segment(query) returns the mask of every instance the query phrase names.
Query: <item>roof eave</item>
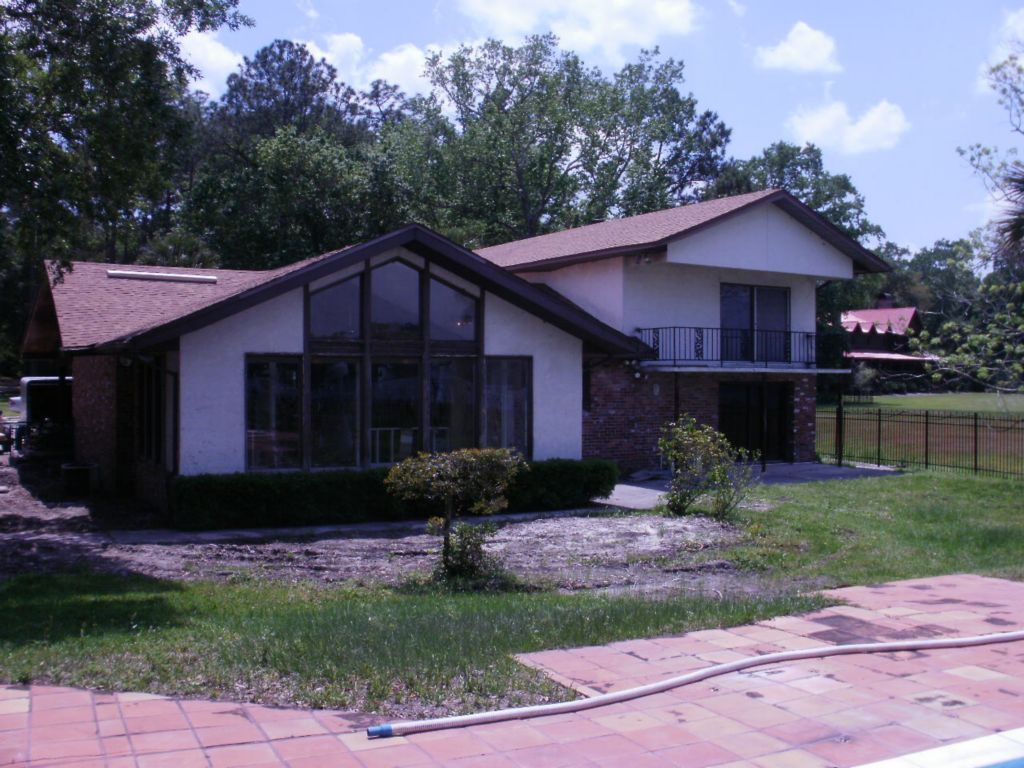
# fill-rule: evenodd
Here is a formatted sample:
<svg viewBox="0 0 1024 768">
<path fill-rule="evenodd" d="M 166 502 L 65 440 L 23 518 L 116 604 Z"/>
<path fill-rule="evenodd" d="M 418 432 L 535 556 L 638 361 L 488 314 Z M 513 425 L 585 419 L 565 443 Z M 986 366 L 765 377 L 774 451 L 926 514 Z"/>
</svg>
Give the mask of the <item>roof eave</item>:
<svg viewBox="0 0 1024 768">
<path fill-rule="evenodd" d="M 325 276 L 352 263 L 364 260 L 397 247 L 424 248 L 440 257 L 441 266 L 475 277 L 489 291 L 526 309 L 589 344 L 616 354 L 642 355 L 639 340 L 625 335 L 584 312 L 557 302 L 523 279 L 419 224 L 411 224 L 370 241 L 338 251 L 305 267 L 287 273 L 158 326 L 104 342 L 91 348 L 96 352 L 113 352 L 128 348 L 141 349 L 164 343 Z"/>
<path fill-rule="evenodd" d="M 652 241 L 577 253 L 523 264 L 509 265 L 504 268 L 515 273 L 552 271 L 573 264 L 599 260 L 615 256 L 666 248 L 668 243 L 681 240 L 705 229 L 717 225 L 758 205 L 772 203 L 803 224 L 828 243 L 852 260 L 854 274 L 884 273 L 892 270 L 891 265 L 861 245 L 818 213 L 784 190 L 777 190 L 771 194 L 754 199 L 740 206 L 672 235 Z"/>
</svg>

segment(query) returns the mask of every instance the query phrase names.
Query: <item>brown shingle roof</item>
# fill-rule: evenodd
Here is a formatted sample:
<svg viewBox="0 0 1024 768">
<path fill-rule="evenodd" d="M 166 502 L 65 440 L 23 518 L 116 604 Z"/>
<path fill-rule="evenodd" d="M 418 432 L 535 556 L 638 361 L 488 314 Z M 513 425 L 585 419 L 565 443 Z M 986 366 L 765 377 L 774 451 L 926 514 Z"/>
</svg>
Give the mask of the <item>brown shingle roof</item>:
<svg viewBox="0 0 1024 768">
<path fill-rule="evenodd" d="M 611 220 L 480 249 L 476 253 L 500 266 L 519 271 L 531 265 L 585 255 L 597 256 L 613 252 L 650 247 L 662 244 L 672 238 L 766 198 L 780 195 L 779 190 L 766 190 L 702 202 L 625 218 Z"/>
<path fill-rule="evenodd" d="M 272 270 L 259 271 L 132 265 L 85 262 L 73 262 L 70 269 L 60 270 L 56 262 L 46 262 L 61 335 L 61 346 L 67 350 L 82 349 L 110 342 L 160 326 L 318 261 L 337 252 L 327 254 Z M 216 283 L 197 283 L 109 277 L 108 270 L 212 276 L 217 278 Z"/>
</svg>

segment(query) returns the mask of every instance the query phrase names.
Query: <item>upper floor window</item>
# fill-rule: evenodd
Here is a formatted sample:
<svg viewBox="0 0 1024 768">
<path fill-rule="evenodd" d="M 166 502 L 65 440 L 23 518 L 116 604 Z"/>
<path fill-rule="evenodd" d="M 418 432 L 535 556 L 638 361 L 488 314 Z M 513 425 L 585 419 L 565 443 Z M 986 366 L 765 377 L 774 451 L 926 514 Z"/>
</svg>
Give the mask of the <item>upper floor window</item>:
<svg viewBox="0 0 1024 768">
<path fill-rule="evenodd" d="M 393 261 L 374 269 L 371 274 L 371 333 L 376 338 L 417 338 L 421 336 L 420 310 L 420 271 L 400 261 Z"/>
<path fill-rule="evenodd" d="M 790 355 L 789 314 L 789 289 L 784 287 L 755 286 L 723 283 L 720 290 L 721 355 L 723 360 L 759 360 L 782 361 L 788 360 Z"/>
<path fill-rule="evenodd" d="M 432 278 L 430 282 L 430 310 L 429 329 L 431 339 L 446 341 L 473 341 L 476 337 L 476 299 L 444 283 Z"/>
<path fill-rule="evenodd" d="M 357 276 L 340 282 L 311 294 L 310 299 L 310 333 L 315 338 L 337 340 L 359 339 L 361 332 L 360 314 L 361 302 L 361 278 Z"/>
</svg>

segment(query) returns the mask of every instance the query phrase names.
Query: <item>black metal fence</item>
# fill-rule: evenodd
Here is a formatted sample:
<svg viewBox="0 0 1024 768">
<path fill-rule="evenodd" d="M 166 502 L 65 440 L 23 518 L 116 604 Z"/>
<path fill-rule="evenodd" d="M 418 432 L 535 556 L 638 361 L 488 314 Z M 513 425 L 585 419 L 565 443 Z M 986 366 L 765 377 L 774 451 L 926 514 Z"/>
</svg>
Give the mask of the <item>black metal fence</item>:
<svg viewBox="0 0 1024 768">
<path fill-rule="evenodd" d="M 838 463 L 853 461 L 903 467 L 920 467 L 1007 477 L 1024 477 L 1024 416 L 988 413 L 880 408 L 845 408 L 841 405 L 820 407 L 817 411 L 817 450 L 820 458 Z"/>
</svg>

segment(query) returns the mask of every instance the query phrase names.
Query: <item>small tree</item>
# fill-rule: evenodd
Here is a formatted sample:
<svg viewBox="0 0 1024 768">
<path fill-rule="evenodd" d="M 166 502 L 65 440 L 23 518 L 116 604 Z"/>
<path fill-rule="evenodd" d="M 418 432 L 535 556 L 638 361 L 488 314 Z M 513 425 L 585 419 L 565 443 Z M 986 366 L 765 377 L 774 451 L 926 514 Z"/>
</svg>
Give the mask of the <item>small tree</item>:
<svg viewBox="0 0 1024 768">
<path fill-rule="evenodd" d="M 694 418 L 687 416 L 665 426 L 658 445 L 662 455 L 672 464 L 672 478 L 666 499 L 669 510 L 675 514 L 686 514 L 700 497 L 710 495 L 712 514 L 717 517 L 723 517 L 732 512 L 745 497 L 756 480 L 752 464 L 759 454 L 740 448 L 734 448 L 725 436 L 708 425 L 698 424 Z"/>
<path fill-rule="evenodd" d="M 506 493 L 512 480 L 528 467 L 519 453 L 509 449 L 463 449 L 445 453 L 422 453 L 407 459 L 391 468 L 385 480 L 385 485 L 389 492 L 403 500 L 429 505 L 444 513 L 434 527 L 443 537 L 441 569 L 446 576 L 473 576 L 479 573 L 466 573 L 467 568 L 479 570 L 484 560 L 482 556 L 483 536 L 462 535 L 456 532 L 460 552 L 453 551 L 453 520 L 467 514 L 485 515 L 497 512 L 507 507 Z M 462 551 L 468 546 L 473 552 Z"/>
</svg>

